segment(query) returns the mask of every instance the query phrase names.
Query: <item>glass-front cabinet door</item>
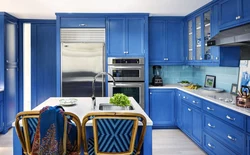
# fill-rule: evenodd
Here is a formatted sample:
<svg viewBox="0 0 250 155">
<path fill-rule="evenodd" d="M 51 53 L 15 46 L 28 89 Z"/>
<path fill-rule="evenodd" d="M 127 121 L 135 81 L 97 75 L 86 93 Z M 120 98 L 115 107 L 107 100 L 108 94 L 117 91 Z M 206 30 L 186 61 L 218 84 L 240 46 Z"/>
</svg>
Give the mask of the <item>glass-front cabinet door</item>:
<svg viewBox="0 0 250 155">
<path fill-rule="evenodd" d="M 193 24 L 191 19 L 189 22 L 188 20 L 188 59 L 189 61 L 193 59 Z"/>
<path fill-rule="evenodd" d="M 195 18 L 195 25 L 196 25 L 195 29 L 196 33 L 195 31 L 195 37 L 196 39 L 195 42 L 196 40 L 195 45 L 195 49 L 196 47 L 195 52 L 195 60 L 202 60 L 202 56 L 201 43 L 202 45 L 201 38 L 201 16 L 199 16 Z"/>
<path fill-rule="evenodd" d="M 210 60 L 214 57 L 212 57 L 210 48 L 211 47 L 207 46 L 207 42 L 210 38 L 211 28 L 211 11 L 209 10 L 195 16 L 189 20 L 187 21 L 188 31 L 188 48 L 187 59 L 190 63 L 195 62 L 194 64 L 198 64 L 199 66 L 198 62 L 210 62 Z"/>
<path fill-rule="evenodd" d="M 205 12 L 203 15 L 203 21 L 204 19 L 203 23 L 204 27 L 203 26 L 204 30 L 204 60 L 211 60 L 211 49 L 210 51 L 211 47 L 209 46 L 207 46 L 207 42 L 210 38 L 211 30 L 211 11 L 207 11 L 209 12 Z"/>
</svg>

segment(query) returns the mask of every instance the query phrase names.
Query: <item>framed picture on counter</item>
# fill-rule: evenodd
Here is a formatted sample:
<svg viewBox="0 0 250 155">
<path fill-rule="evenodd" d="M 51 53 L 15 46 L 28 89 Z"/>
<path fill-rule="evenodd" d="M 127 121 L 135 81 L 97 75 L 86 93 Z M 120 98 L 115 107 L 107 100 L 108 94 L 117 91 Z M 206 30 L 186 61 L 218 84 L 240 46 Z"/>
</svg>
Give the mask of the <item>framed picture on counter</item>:
<svg viewBox="0 0 250 155">
<path fill-rule="evenodd" d="M 206 75 L 205 80 L 204 87 L 215 88 L 216 86 L 216 76 L 210 75 Z"/>
<path fill-rule="evenodd" d="M 237 95 L 237 89 L 238 91 L 237 86 L 239 85 L 235 84 L 232 84 L 230 93 L 234 95 Z"/>
</svg>

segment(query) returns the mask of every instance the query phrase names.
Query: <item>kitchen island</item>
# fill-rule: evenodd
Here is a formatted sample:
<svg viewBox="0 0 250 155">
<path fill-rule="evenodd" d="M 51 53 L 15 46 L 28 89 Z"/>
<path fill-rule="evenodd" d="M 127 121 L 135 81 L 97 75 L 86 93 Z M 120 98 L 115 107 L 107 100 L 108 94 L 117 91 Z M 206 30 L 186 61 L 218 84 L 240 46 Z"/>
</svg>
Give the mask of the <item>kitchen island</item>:
<svg viewBox="0 0 250 155">
<path fill-rule="evenodd" d="M 99 110 L 99 105 L 104 103 L 108 103 L 109 101 L 109 97 L 97 97 L 96 100 L 96 107 L 94 111 L 92 101 L 93 100 L 89 97 L 83 97 L 81 98 L 75 98 L 73 99 L 77 99 L 77 104 L 72 106 L 64 106 L 65 111 L 74 113 L 75 114 L 79 117 L 80 121 L 82 121 L 83 117 L 90 112 L 106 112 L 108 111 L 103 110 Z M 133 110 L 115 110 L 115 112 L 134 112 L 144 115 L 147 120 L 147 123 L 146 134 L 145 134 L 143 146 L 141 151 L 143 155 L 152 155 L 152 128 L 153 122 L 135 100 L 131 97 L 129 97 L 130 102 L 131 100 L 131 106 L 135 109 Z M 51 97 L 32 110 L 36 111 L 40 111 L 43 107 L 48 106 L 53 106 L 60 105 L 60 99 L 69 99 L 69 97 L 65 98 L 61 97 Z M 14 128 L 13 134 L 13 153 L 14 155 L 18 155 L 22 154 L 22 148 Z M 90 120 L 86 125 L 91 129 L 92 129 L 92 123 Z M 109 110 L 108 112 L 114 112 L 114 111 Z M 15 129 L 14 123 L 13 124 L 13 129 L 14 127 Z M 81 151 L 81 154 L 83 154 L 83 151 Z M 90 136 L 92 135 L 88 135 L 86 136 Z"/>
</svg>

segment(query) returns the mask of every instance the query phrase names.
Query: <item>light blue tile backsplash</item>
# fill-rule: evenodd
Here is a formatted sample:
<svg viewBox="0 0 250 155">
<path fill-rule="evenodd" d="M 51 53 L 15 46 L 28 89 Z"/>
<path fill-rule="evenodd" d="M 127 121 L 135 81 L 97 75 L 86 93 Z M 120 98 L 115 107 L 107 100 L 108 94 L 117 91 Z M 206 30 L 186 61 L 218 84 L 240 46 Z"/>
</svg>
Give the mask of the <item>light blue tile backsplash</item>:
<svg viewBox="0 0 250 155">
<path fill-rule="evenodd" d="M 215 67 L 195 66 L 162 66 L 162 71 L 161 76 L 163 79 L 163 83 L 166 84 L 174 84 L 178 82 L 183 80 L 187 80 L 193 83 L 196 83 L 203 86 L 204 84 L 206 74 L 207 75 L 212 75 L 216 76 L 216 87 L 224 89 L 228 92 L 230 92 L 232 83 L 233 83 L 237 84 L 238 80 L 238 76 L 239 68 L 237 67 Z M 151 65 L 150 67 L 150 80 L 152 80 L 153 76 L 153 70 Z"/>
</svg>

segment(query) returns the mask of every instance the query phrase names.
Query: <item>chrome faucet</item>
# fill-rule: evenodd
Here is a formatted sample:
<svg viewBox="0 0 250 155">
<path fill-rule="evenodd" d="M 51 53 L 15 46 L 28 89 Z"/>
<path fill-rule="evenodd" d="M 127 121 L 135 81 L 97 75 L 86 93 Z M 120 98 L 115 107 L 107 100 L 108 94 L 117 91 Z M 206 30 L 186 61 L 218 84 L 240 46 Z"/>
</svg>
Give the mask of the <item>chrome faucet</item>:
<svg viewBox="0 0 250 155">
<path fill-rule="evenodd" d="M 95 90 L 95 82 L 98 76 L 99 77 L 101 75 L 109 75 L 111 78 L 112 76 L 113 82 L 114 87 L 116 84 L 115 85 L 115 80 L 113 76 L 109 73 L 105 72 L 101 72 L 99 73 L 95 76 L 93 81 L 92 82 L 92 97 L 93 109 L 95 109 L 96 105 Z"/>
</svg>

